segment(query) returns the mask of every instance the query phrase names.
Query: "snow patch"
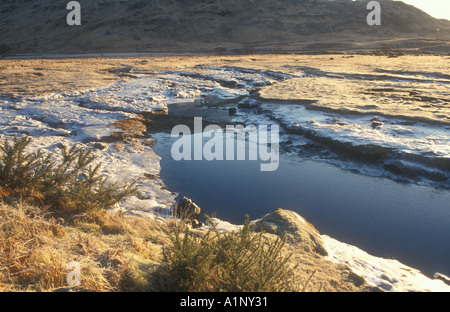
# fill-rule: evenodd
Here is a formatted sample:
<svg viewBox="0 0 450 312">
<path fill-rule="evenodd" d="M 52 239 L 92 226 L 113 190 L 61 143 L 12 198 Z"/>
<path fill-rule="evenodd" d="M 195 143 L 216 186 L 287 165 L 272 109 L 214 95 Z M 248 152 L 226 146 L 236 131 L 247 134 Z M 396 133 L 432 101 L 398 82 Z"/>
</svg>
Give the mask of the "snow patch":
<svg viewBox="0 0 450 312">
<path fill-rule="evenodd" d="M 357 247 L 340 242 L 326 235 L 321 235 L 329 255 L 327 257 L 330 261 L 347 265 L 353 272 L 365 278 L 370 285 L 379 287 L 385 291 L 392 292 L 450 292 L 450 286 L 446 284 L 441 280 L 428 278 L 419 271 L 403 264 L 396 260 L 380 258 L 371 255 Z"/>
</svg>

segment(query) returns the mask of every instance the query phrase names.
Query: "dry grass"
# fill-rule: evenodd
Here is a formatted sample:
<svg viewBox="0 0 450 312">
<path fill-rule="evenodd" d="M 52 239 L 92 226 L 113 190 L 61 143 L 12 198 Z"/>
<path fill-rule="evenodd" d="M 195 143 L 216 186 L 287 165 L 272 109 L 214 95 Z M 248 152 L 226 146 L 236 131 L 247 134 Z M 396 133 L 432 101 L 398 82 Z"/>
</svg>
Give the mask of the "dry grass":
<svg viewBox="0 0 450 312">
<path fill-rule="evenodd" d="M 118 120 L 109 126 L 118 129 L 115 131 L 109 136 L 102 139 L 106 142 L 111 142 L 124 141 L 130 139 L 136 138 L 140 138 L 144 136 L 147 130 L 147 128 L 142 121 L 134 119 L 126 119 L 122 120 Z"/>
<path fill-rule="evenodd" d="M 59 92 L 68 92 L 91 89 L 107 86 L 118 80 L 130 79 L 113 73 L 115 69 L 131 66 L 135 71 L 148 72 L 188 70 L 194 72 L 202 70 L 195 66 L 201 64 L 207 67 L 234 66 L 262 70 L 271 70 L 291 74 L 298 74 L 302 67 L 316 68 L 323 71 L 339 73 L 359 74 L 374 73 L 374 69 L 379 68 L 390 71 L 403 71 L 411 68 L 411 64 L 414 64 L 414 71 L 421 72 L 437 72 L 446 73 L 448 68 L 448 56 L 405 56 L 397 58 L 389 58 L 385 56 L 355 55 L 351 57 L 339 55 L 273 55 L 267 54 L 265 55 L 194 56 L 177 56 L 130 58 L 86 58 L 53 60 L 55 59 L 30 59 L 0 60 L 0 78 L 2 82 L 0 86 L 0 95 L 5 96 L 17 97 L 38 96 Z M 43 74 L 43 77 L 35 75 L 36 71 Z"/>
<path fill-rule="evenodd" d="M 150 274 L 156 267 L 160 259 L 161 233 L 155 220 L 106 213 L 80 216 L 71 220 L 71 224 L 63 224 L 63 221 L 42 214 L 41 210 L 21 203 L 11 206 L 1 203 L 0 209 L 0 291 L 48 291 L 68 287 L 67 276 L 70 272 L 66 265 L 75 260 L 81 265 L 81 287 L 85 290 L 102 292 L 119 291 L 147 291 L 152 289 Z"/>
<path fill-rule="evenodd" d="M 186 228 L 181 221 L 169 218 L 160 222 L 151 218 L 127 216 L 110 212 L 93 212 L 76 215 L 66 223 L 61 219 L 56 219 L 50 215 L 44 215 L 41 208 L 33 207 L 19 202 L 14 205 L 0 204 L 0 291 L 13 292 L 36 291 L 41 292 L 70 290 L 67 279 L 71 270 L 66 266 L 73 261 L 80 263 L 81 275 L 81 285 L 76 290 L 100 292 L 161 291 L 175 291 L 166 287 L 171 285 L 163 250 L 174 250 L 172 233 L 179 227 Z M 307 291 L 346 292 L 356 292 L 373 290 L 345 266 L 333 264 L 316 253 L 299 252 L 300 247 L 288 243 L 284 247 L 279 259 L 288 259 L 287 266 L 296 270 L 289 272 L 289 281 L 294 283 L 295 289 Z M 274 234 L 264 234 L 264 241 L 270 245 L 280 240 Z M 206 242 L 209 237 L 199 230 L 199 240 Z M 197 283 L 203 283 L 200 272 L 194 272 Z M 196 285 L 188 285 L 189 289 L 196 292 Z M 201 247 L 192 245 L 195 250 Z M 231 233 L 228 237 L 236 237 Z"/>
</svg>

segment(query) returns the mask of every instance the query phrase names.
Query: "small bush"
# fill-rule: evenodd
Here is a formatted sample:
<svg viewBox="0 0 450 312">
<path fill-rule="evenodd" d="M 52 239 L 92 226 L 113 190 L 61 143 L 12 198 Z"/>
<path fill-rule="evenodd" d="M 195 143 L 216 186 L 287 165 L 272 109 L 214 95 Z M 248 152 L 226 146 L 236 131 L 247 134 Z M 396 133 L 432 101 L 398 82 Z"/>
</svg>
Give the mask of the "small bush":
<svg viewBox="0 0 450 312">
<path fill-rule="evenodd" d="M 295 268 L 289 265 L 290 254 L 284 255 L 283 248 L 285 241 L 285 237 L 274 239 L 269 239 L 262 233 L 253 233 L 247 215 L 242 230 L 230 232 L 219 232 L 213 225 L 206 234 L 199 235 L 187 228 L 183 231 L 176 227 L 169 234 L 172 245 L 164 250 L 163 272 L 165 284 L 161 286 L 164 291 L 211 292 L 221 291 L 226 292 L 235 292 L 294 291 L 293 272 Z"/>
<path fill-rule="evenodd" d="M 60 161 L 54 159 L 56 155 L 45 155 L 41 150 L 30 153 L 24 152 L 31 142 L 31 138 L 27 137 L 19 139 L 15 137 L 11 143 L 7 139 L 0 146 L 0 196 L 20 198 L 26 202 L 34 204 L 48 206 L 51 210 L 55 211 L 76 213 L 111 208 L 117 203 L 137 193 L 133 183 L 118 187 L 118 183 L 108 183 L 107 177 L 99 174 L 101 164 L 93 165 L 96 158 L 91 149 L 84 149 L 74 146 L 68 150 L 64 145 L 61 149 Z"/>
</svg>

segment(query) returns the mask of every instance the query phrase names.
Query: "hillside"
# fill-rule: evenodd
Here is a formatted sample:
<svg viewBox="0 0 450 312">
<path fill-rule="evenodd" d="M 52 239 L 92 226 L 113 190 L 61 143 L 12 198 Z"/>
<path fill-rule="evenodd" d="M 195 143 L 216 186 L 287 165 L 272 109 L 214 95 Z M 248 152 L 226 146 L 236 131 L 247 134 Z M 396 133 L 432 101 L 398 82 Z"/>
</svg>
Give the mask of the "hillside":
<svg viewBox="0 0 450 312">
<path fill-rule="evenodd" d="M 200 53 L 204 52 L 227 53 L 272 52 L 377 49 L 417 49 L 424 48 L 432 51 L 448 53 L 450 37 L 450 21 L 436 19 L 416 8 L 399 1 L 381 0 L 382 14 L 382 26 L 367 26 L 366 19 L 369 12 L 366 7 L 368 1 L 286 0 L 167 0 L 127 1 L 113 0 L 81 1 L 81 26 L 68 26 L 66 22 L 68 0 L 56 0 L 29 1 L 23 0 L 3 0 L 0 9 L 0 54 L 27 53 L 81 53 L 118 52 L 179 52 Z"/>
</svg>

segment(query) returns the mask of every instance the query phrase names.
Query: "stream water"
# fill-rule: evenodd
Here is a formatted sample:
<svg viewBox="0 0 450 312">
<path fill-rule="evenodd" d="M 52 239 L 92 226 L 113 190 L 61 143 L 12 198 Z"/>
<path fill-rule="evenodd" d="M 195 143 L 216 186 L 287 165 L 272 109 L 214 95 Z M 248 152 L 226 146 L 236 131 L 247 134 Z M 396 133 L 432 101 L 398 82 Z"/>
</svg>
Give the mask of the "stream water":
<svg viewBox="0 0 450 312">
<path fill-rule="evenodd" d="M 436 272 L 450 275 L 450 191 L 426 186 L 398 182 L 385 178 L 371 177 L 346 170 L 322 161 L 306 160 L 299 156 L 281 152 L 278 170 L 270 172 L 261 172 L 260 167 L 261 161 L 191 160 L 174 161 L 171 154 L 172 144 L 179 138 L 172 138 L 168 131 L 151 134 L 157 140 L 155 151 L 162 157 L 161 166 L 161 176 L 169 190 L 182 194 L 191 199 L 201 207 L 203 214 L 211 215 L 235 224 L 242 224 L 246 213 L 253 220 L 280 208 L 296 211 L 310 222 L 322 233 L 349 244 L 354 245 L 375 256 L 394 259 L 420 270 L 430 276 Z"/>
</svg>

